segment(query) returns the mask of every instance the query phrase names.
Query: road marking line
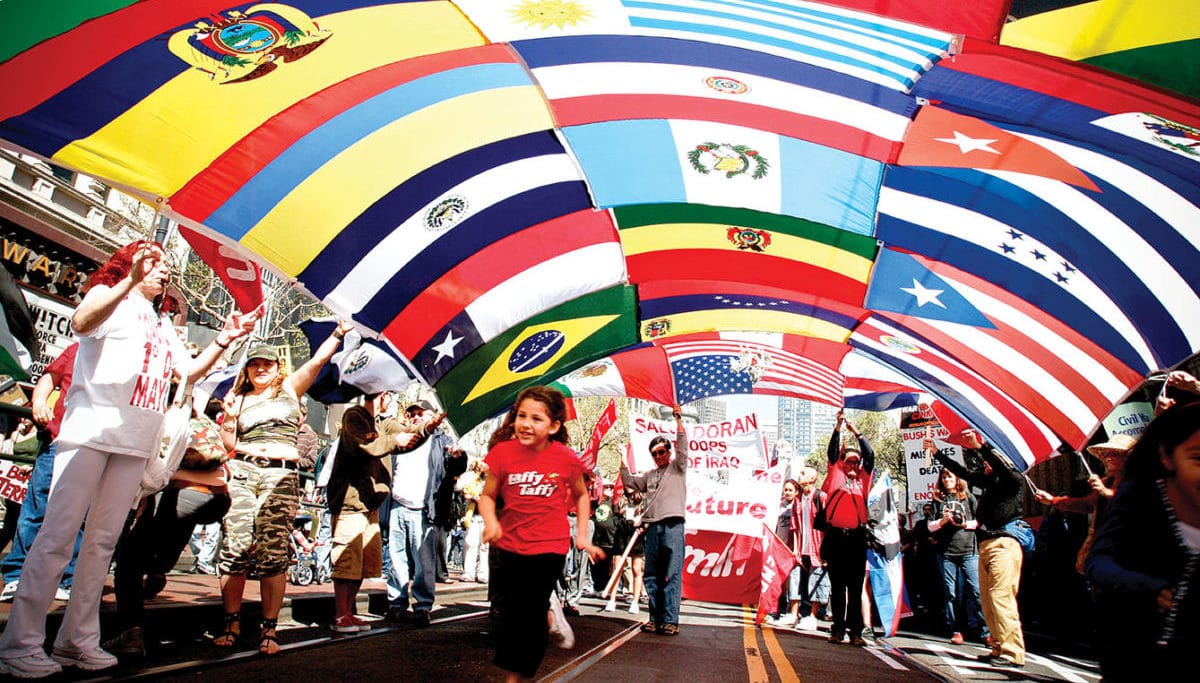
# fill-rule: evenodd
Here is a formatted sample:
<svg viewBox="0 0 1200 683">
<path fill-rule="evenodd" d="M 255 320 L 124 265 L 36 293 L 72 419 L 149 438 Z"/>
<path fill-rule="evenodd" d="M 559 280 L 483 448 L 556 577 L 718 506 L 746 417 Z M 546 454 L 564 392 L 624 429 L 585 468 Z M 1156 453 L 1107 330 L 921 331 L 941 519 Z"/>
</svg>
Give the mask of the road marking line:
<svg viewBox="0 0 1200 683">
<path fill-rule="evenodd" d="M 926 646 L 930 652 L 934 652 L 943 663 L 953 669 L 957 674 L 964 675 L 971 675 L 973 672 L 969 669 L 960 668 L 956 663 L 955 659 L 944 653 L 954 652 L 957 655 L 957 651 L 952 650 L 936 643 L 928 643 Z"/>
<path fill-rule="evenodd" d="M 903 671 L 907 671 L 908 667 L 905 666 L 890 655 L 885 646 L 870 646 L 862 648 L 895 670 Z"/>
<path fill-rule="evenodd" d="M 1080 676 L 1082 672 L 1074 671 L 1052 660 L 1026 652 L 1026 663 L 1037 663 L 1054 671 L 1060 675 L 1062 679 L 1071 683 L 1087 683 L 1087 679 Z M 1094 675 L 1090 678 L 1099 678 Z"/>
<path fill-rule="evenodd" d="M 762 629 L 762 634 L 766 649 L 780 677 L 781 683 L 801 683 L 799 678 L 775 636 L 774 629 Z"/>
<path fill-rule="evenodd" d="M 757 635 L 758 629 L 754 621 L 749 605 L 743 605 L 743 640 L 749 683 L 767 683 L 769 679 L 757 642 Z"/>
<path fill-rule="evenodd" d="M 539 681 L 559 681 L 564 682 L 573 680 L 577 677 L 640 633 L 641 622 L 635 622 L 630 626 L 554 671 L 539 679 Z"/>
</svg>

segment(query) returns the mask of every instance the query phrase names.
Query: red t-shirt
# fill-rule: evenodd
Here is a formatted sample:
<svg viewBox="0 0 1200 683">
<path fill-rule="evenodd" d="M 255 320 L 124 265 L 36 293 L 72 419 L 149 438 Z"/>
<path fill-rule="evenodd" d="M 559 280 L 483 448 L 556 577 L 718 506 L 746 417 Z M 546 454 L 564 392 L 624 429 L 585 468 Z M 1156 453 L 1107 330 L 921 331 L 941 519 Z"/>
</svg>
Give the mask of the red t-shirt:
<svg viewBox="0 0 1200 683">
<path fill-rule="evenodd" d="M 523 555 L 531 555 L 547 553 L 564 554 L 569 550 L 573 531 L 566 520 L 570 501 L 574 502 L 570 484 L 583 475 L 584 466 L 573 450 L 556 441 L 540 452 L 528 449 L 514 439 L 496 444 L 484 458 L 491 474 L 499 481 L 498 500 L 504 501 L 497 514 L 504 535 L 495 545 L 504 550 Z"/>
<path fill-rule="evenodd" d="M 71 385 L 78 343 L 74 342 L 67 347 L 44 369 L 44 373 L 48 373 L 55 379 L 55 384 L 59 389 L 59 396 L 53 408 L 52 419 L 46 426 L 53 440 L 57 438 L 65 410 L 65 397 Z"/>
</svg>

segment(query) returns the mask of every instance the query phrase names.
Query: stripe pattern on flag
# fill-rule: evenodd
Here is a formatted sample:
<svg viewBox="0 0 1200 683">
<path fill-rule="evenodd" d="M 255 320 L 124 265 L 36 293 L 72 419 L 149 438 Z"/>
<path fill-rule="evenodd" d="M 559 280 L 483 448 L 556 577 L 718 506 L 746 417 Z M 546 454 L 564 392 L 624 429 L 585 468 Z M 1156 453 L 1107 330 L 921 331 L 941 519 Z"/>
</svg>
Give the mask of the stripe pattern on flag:
<svg viewBox="0 0 1200 683">
<path fill-rule="evenodd" d="M 685 403 L 711 396 L 734 394 L 755 394 L 793 396 L 831 405 L 842 405 L 843 378 L 837 371 L 808 358 L 779 348 L 743 340 L 724 339 L 712 335 L 669 339 L 660 343 L 666 353 L 674 379 L 679 403 Z"/>
</svg>

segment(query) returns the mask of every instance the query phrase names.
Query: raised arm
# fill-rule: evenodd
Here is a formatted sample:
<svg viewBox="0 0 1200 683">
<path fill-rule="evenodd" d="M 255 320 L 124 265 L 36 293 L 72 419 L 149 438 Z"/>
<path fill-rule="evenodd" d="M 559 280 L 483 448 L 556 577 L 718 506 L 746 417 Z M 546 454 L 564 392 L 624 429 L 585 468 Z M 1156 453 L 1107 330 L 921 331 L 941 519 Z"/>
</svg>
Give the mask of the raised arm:
<svg viewBox="0 0 1200 683">
<path fill-rule="evenodd" d="M 302 396 L 314 383 L 321 369 L 332 357 L 337 351 L 346 333 L 353 328 L 351 324 L 341 320 L 332 334 L 316 349 L 308 360 L 287 377 L 287 381 L 297 397 Z"/>
</svg>

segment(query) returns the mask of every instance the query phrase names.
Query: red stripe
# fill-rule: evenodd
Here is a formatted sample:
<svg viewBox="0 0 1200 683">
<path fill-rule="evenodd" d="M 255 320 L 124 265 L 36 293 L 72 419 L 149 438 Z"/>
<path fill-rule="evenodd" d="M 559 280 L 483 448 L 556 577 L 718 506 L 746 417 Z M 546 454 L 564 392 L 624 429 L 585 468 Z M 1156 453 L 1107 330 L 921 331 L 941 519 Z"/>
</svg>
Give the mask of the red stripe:
<svg viewBox="0 0 1200 683">
<path fill-rule="evenodd" d="M 256 174 L 300 139 L 331 119 L 383 92 L 434 73 L 485 63 L 514 63 L 515 57 L 505 45 L 495 45 L 467 48 L 407 59 L 357 74 L 297 102 L 265 122 L 225 151 L 206 169 L 194 177 L 171 197 L 171 208 L 190 218 L 203 221 Z"/>
<path fill-rule="evenodd" d="M 829 4 L 885 16 L 951 33 L 962 34 L 985 40 L 998 41 L 1001 28 L 1006 20 L 1011 0 L 972 0 L 968 2 L 913 2 L 909 0 L 822 0 Z"/>
<path fill-rule="evenodd" d="M 1195 127 L 1200 127 L 1200 116 L 1196 102 L 1167 91 L 1081 63 L 1022 49 L 967 40 L 964 52 L 953 59 L 940 61 L 939 66 L 999 81 L 1111 113 L 1149 112 Z"/>
<path fill-rule="evenodd" d="M 784 289 L 800 284 L 804 286 L 806 295 L 835 300 L 854 305 L 861 304 L 865 298 L 866 284 L 827 268 L 800 261 L 757 253 L 751 254 L 718 249 L 672 249 L 625 256 L 630 280 L 634 284 L 656 280 L 700 280 L 719 272 L 722 278 Z"/>
<path fill-rule="evenodd" d="M 1047 441 L 1041 429 L 1031 421 L 1027 413 L 1020 409 L 1014 399 L 983 380 L 973 371 L 966 369 L 959 363 L 947 360 L 942 354 L 932 352 L 920 355 L 924 362 L 937 368 L 942 381 L 946 381 L 946 377 L 953 377 L 956 381 L 969 387 L 979 395 L 986 404 L 1000 414 L 1016 430 L 1018 434 L 1006 434 L 1009 438 L 1018 437 L 1023 440 L 1029 450 L 1040 460 L 1047 458 L 1058 446 Z M 861 334 L 877 341 L 885 334 L 890 335 L 866 320 L 855 330 L 855 334 Z M 1002 424 L 997 424 L 997 428 L 1003 428 Z"/>
<path fill-rule="evenodd" d="M 812 142 L 883 162 L 894 163 L 903 144 L 842 123 L 765 106 L 702 97 L 667 95 L 604 94 L 551 100 L 551 105 L 559 127 L 631 119 L 687 119 L 719 122 L 761 130 Z"/>
<path fill-rule="evenodd" d="M 988 380 L 1039 419 L 1057 434 L 1071 443 L 1087 440 L 1081 428 L 1051 401 L 1001 364 L 1004 359 L 993 359 L 985 356 L 920 319 L 909 316 L 897 315 L 896 319 L 915 333 L 928 339 L 956 360 Z M 1074 393 L 1078 394 L 1077 385 L 1089 386 L 1084 379 L 1042 347 L 1031 342 L 1009 344 L 1015 350 L 1043 367 L 1048 373 L 1057 377 Z M 1107 410 L 1102 410 L 1101 417 L 1111 409 L 1111 403 L 1100 397 Z M 1007 336 L 1000 335 L 1006 342 L 1010 341 Z M 1089 408 L 1096 409 L 1090 403 Z"/>
<path fill-rule="evenodd" d="M 483 294 L 512 277 L 549 259 L 579 248 L 616 241 L 616 230 L 607 211 L 583 210 L 530 227 L 496 242 L 470 256 L 438 279 L 399 312 L 382 332 L 404 356 L 412 358 L 452 319 Z"/>
<path fill-rule="evenodd" d="M 676 401 L 672 375 L 669 371 L 663 351 L 659 347 L 650 346 L 615 354 L 611 358 L 621 375 L 626 391 L 626 395 L 632 398 L 642 398 L 666 405 L 674 405 Z"/>
<path fill-rule="evenodd" d="M 0 105 L 0 121 L 22 114 L 64 90 L 99 67 L 128 50 L 211 13 L 227 9 L 230 5 L 229 0 L 158 0 L 154 2 L 140 2 L 103 16 L 92 19 L 67 32 L 44 41 L 14 56 L 0 66 L 0 83 L 4 83 L 4 96 Z M 181 73 L 186 67 L 181 63 Z"/>
<path fill-rule="evenodd" d="M 1005 304 L 1031 318 L 1057 335 L 1105 368 L 1124 384 L 1130 387 L 1140 384 L 1143 376 L 1086 337 L 1012 293 L 976 276 L 966 273 L 946 264 L 914 254 L 915 258 L 923 265 L 940 276 L 955 282 Z"/>
</svg>

